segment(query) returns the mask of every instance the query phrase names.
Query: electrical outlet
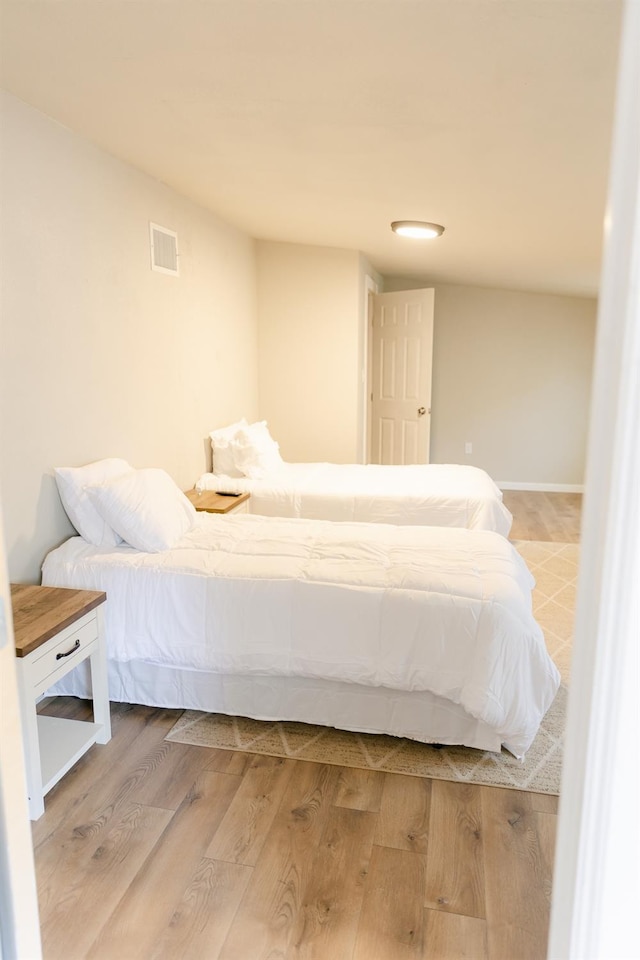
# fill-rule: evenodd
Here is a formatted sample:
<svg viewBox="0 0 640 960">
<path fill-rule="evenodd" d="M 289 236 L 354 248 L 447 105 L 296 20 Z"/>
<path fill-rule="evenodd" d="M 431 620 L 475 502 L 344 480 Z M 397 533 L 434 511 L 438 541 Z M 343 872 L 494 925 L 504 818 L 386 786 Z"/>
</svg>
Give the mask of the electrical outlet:
<svg viewBox="0 0 640 960">
<path fill-rule="evenodd" d="M 472 442 L 467 441 L 466 443 L 465 441 L 465 454 L 468 455 L 472 454 L 472 449 L 473 447 Z"/>
</svg>

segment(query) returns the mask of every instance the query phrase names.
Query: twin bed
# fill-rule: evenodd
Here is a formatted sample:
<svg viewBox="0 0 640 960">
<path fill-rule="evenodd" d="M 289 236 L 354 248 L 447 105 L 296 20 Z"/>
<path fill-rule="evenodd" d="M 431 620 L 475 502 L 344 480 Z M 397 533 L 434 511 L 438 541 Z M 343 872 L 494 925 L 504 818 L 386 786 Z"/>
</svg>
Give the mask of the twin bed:
<svg viewBox="0 0 640 960">
<path fill-rule="evenodd" d="M 43 567 L 43 583 L 107 591 L 106 625 L 112 699 L 243 715 L 259 719 L 290 719 L 370 732 L 384 732 L 429 742 L 458 743 L 495 751 L 504 745 L 518 757 L 525 754 L 556 691 L 559 678 L 531 612 L 531 575 L 511 543 L 491 532 L 239 516 L 228 518 L 199 513 L 193 526 L 171 550 L 148 554 L 128 546 L 96 547 L 74 537 L 48 556 Z M 78 671 L 69 675 L 64 692 L 88 695 Z"/>
<path fill-rule="evenodd" d="M 289 463 L 282 459 L 277 442 L 271 437 L 266 421 L 250 424 L 243 420 L 210 433 L 213 472 L 203 474 L 196 483 L 196 490 L 232 494 L 251 493 L 251 513 L 267 516 L 449 527 L 490 530 L 508 536 L 513 518 L 502 502 L 502 493 L 486 471 L 473 466 L 442 464 L 393 465 L 314 463 Z"/>
<path fill-rule="evenodd" d="M 532 576 L 506 537 L 491 530 L 258 516 L 219 517 L 188 511 L 186 498 L 163 481 L 167 502 L 139 493 L 122 507 L 113 490 L 140 488 L 143 479 L 162 471 L 138 471 L 88 487 L 92 504 L 119 535 L 94 544 L 74 536 L 45 559 L 43 584 L 107 591 L 106 624 L 111 699 L 248 716 L 258 719 L 286 719 L 498 751 L 503 745 L 517 757 L 525 755 L 556 692 L 560 680 L 531 611 Z M 162 522 L 175 513 L 172 542 L 149 547 L 127 531 L 131 503 L 156 504 L 146 520 Z M 79 669 L 68 676 L 56 692 L 88 697 L 88 681 Z"/>
<path fill-rule="evenodd" d="M 486 472 L 474 466 L 439 464 L 401 466 L 317 463 L 283 463 L 275 469 L 255 478 L 206 473 L 197 482 L 196 489 L 235 494 L 247 492 L 251 494 L 251 512 L 259 515 L 342 521 L 382 522 L 406 525 L 427 525 L 492 530 L 507 537 L 513 518 L 502 502 L 502 493 Z"/>
</svg>

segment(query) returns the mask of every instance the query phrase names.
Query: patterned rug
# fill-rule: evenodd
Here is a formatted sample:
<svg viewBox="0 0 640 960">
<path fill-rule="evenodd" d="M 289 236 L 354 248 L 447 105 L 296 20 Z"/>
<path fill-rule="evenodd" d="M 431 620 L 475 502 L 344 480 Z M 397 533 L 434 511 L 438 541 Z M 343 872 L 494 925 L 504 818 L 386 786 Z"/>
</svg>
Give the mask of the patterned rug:
<svg viewBox="0 0 640 960">
<path fill-rule="evenodd" d="M 533 601 L 534 614 L 544 633 L 548 649 L 562 676 L 562 684 L 524 761 L 519 761 L 504 750 L 499 754 L 462 747 L 437 747 L 391 736 L 353 733 L 295 722 L 269 722 L 186 710 L 166 737 L 169 741 L 410 775 L 512 788 L 557 795 L 559 791 L 568 679 L 571 653 L 579 548 L 577 544 L 530 541 L 514 541 L 536 580 Z"/>
</svg>

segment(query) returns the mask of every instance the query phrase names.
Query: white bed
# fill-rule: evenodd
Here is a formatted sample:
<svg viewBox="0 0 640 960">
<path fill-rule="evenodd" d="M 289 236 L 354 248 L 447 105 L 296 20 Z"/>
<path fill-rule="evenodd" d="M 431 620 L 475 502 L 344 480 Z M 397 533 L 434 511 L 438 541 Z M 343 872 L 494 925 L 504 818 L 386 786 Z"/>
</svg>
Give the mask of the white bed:
<svg viewBox="0 0 640 960">
<path fill-rule="evenodd" d="M 254 479 L 211 473 L 204 473 L 196 483 L 196 490 L 211 490 L 228 493 L 251 492 L 250 511 L 265 516 L 296 517 L 341 521 L 358 521 L 412 525 L 431 525 L 489 530 L 508 536 L 513 518 L 502 502 L 502 493 L 486 472 L 473 466 L 440 464 L 398 466 L 319 463 L 283 463 L 266 477 Z"/>
<path fill-rule="evenodd" d="M 106 620 L 111 699 L 242 715 L 263 719 L 288 719 L 498 751 L 502 744 L 518 757 L 525 755 L 556 692 L 560 679 L 531 611 L 532 576 L 511 544 L 501 536 L 485 531 L 237 516 L 221 518 L 198 513 L 194 527 L 170 550 L 150 554 L 125 546 L 94 546 L 76 536 L 48 555 L 43 566 L 43 584 L 107 591 Z M 79 696 L 90 696 L 87 678 L 76 669 L 55 691 Z"/>
</svg>

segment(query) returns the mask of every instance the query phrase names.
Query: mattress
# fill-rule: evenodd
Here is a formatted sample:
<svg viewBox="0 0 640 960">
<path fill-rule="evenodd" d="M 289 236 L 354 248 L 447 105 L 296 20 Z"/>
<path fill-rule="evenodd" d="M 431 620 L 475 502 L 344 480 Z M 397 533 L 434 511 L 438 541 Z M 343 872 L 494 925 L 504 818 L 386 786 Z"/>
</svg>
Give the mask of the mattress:
<svg viewBox="0 0 640 960">
<path fill-rule="evenodd" d="M 532 577 L 522 559 L 505 538 L 487 531 L 234 516 L 197 515 L 196 526 L 171 550 L 151 555 L 127 547 L 94 547 L 76 536 L 48 555 L 43 566 L 43 584 L 106 590 L 107 658 L 118 663 L 136 661 L 179 670 L 227 676 L 304 679 L 409 693 L 427 692 L 462 708 L 468 716 L 485 725 L 517 757 L 525 754 L 556 692 L 560 679 L 531 611 Z"/>
<path fill-rule="evenodd" d="M 201 476 L 195 489 L 234 493 L 251 492 L 251 513 L 268 516 L 417 525 L 435 525 L 489 530 L 508 536 L 513 518 L 502 502 L 502 493 L 486 472 L 474 466 L 438 464 L 418 465 L 376 465 L 316 463 L 286 463 L 278 471 L 263 479 L 234 478 L 208 473 Z"/>
</svg>

